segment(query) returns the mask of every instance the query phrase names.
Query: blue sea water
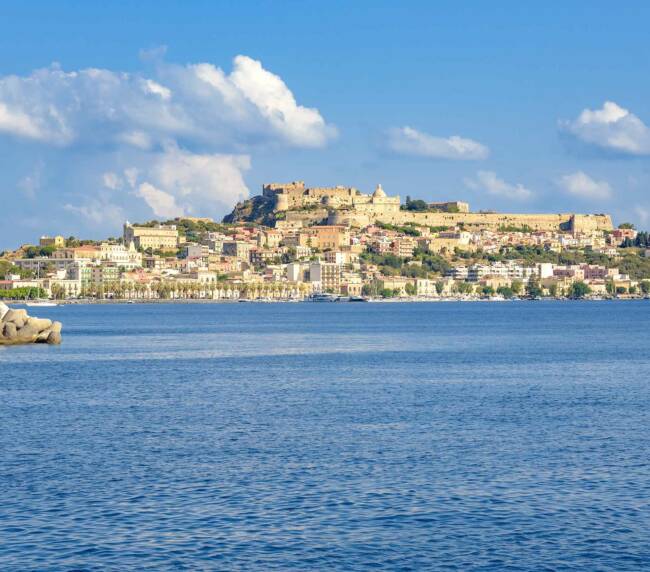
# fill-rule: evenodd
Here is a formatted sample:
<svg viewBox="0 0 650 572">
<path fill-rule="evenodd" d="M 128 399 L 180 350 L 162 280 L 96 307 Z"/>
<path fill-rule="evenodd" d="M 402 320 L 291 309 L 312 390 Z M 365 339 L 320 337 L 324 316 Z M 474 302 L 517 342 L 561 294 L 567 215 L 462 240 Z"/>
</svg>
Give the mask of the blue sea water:
<svg viewBox="0 0 650 572">
<path fill-rule="evenodd" d="M 650 569 L 650 303 L 642 302 L 584 302 L 389 304 L 196 304 L 73 306 L 32 309 L 32 313 L 63 320 L 64 345 L 0 348 L 0 570 L 633 570 Z"/>
</svg>

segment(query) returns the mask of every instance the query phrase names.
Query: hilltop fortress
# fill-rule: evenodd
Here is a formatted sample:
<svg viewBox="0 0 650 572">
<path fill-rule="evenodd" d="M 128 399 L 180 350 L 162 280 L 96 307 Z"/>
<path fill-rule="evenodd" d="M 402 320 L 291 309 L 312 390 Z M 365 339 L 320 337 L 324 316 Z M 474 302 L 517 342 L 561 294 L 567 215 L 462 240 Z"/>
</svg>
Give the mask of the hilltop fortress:
<svg viewBox="0 0 650 572">
<path fill-rule="evenodd" d="M 469 229 L 488 229 L 497 230 L 504 227 L 528 228 L 543 231 L 553 231 L 588 232 L 614 229 L 609 215 L 564 213 L 552 214 L 511 214 L 487 212 L 470 212 L 469 203 L 458 201 L 426 204 L 426 209 L 409 210 L 402 207 L 400 196 L 388 196 L 379 184 L 373 194 L 363 194 L 357 188 L 344 186 L 307 188 L 302 180 L 289 183 L 272 183 L 263 185 L 262 195 L 241 203 L 224 220 L 228 222 L 247 220 L 293 226 L 306 226 L 324 221 L 328 224 L 355 227 L 364 227 L 377 222 L 399 225 L 412 224 L 435 227 L 452 226 L 463 226 Z"/>
</svg>

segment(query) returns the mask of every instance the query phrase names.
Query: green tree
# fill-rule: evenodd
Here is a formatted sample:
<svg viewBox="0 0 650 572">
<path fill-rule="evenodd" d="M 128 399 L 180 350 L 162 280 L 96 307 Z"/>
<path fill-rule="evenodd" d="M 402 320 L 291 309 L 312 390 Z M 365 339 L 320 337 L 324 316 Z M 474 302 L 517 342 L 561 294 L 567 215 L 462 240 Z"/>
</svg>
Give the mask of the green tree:
<svg viewBox="0 0 650 572">
<path fill-rule="evenodd" d="M 582 281 L 575 281 L 571 286 L 569 292 L 569 297 L 573 299 L 581 299 L 588 295 L 591 291 L 590 287 Z"/>
<path fill-rule="evenodd" d="M 526 293 L 529 297 L 533 298 L 537 298 L 543 296 L 543 291 L 540 285 L 538 278 L 535 276 L 531 276 L 526 287 Z"/>
<path fill-rule="evenodd" d="M 25 254 L 26 258 L 46 257 L 50 257 L 57 247 L 51 246 L 38 247 L 36 246 L 30 246 L 25 250 Z"/>
<path fill-rule="evenodd" d="M 646 295 L 650 293 L 650 281 L 645 280 L 640 283 L 640 288 L 642 292 L 642 293 Z"/>
<path fill-rule="evenodd" d="M 412 201 L 409 196 L 406 203 L 406 210 L 413 211 L 421 211 L 419 212 L 430 210 L 428 205 L 425 201 L 418 199 Z"/>
<path fill-rule="evenodd" d="M 458 282 L 455 286 L 456 291 L 461 294 L 469 294 L 473 292 L 473 285 L 467 282 Z"/>
<path fill-rule="evenodd" d="M 0 260 L 0 279 L 7 275 L 12 274 L 18 275 L 22 278 L 30 278 L 34 276 L 34 271 L 24 269 L 18 266 L 13 265 L 10 261 L 6 260 Z"/>
<path fill-rule="evenodd" d="M 513 289 L 510 287 L 505 286 L 501 286 L 497 288 L 496 292 L 505 298 L 508 299 L 512 298 L 514 294 Z"/>
<path fill-rule="evenodd" d="M 633 223 L 627 222 L 625 222 L 618 225 L 618 229 L 635 229 L 635 225 Z"/>
<path fill-rule="evenodd" d="M 520 280 L 513 280 L 511 284 L 511 288 L 513 293 L 517 295 L 521 294 L 523 290 L 523 282 Z"/>
<path fill-rule="evenodd" d="M 22 287 L 6 290 L 0 290 L 0 299 L 21 300 L 42 298 L 46 297 L 45 291 L 43 289 L 34 287 Z"/>
<path fill-rule="evenodd" d="M 411 283 L 407 283 L 405 287 L 406 294 L 410 296 L 412 296 L 416 295 L 417 291 L 415 284 Z"/>
</svg>

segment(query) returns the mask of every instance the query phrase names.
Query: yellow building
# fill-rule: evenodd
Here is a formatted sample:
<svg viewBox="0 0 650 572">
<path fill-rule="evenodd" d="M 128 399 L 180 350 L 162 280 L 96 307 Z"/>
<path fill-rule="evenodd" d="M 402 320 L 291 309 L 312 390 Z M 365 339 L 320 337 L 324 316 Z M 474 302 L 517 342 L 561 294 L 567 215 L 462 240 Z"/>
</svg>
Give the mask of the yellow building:
<svg viewBox="0 0 650 572">
<path fill-rule="evenodd" d="M 123 231 L 124 244 L 128 246 L 132 241 L 137 249 L 141 249 L 164 250 L 169 251 L 176 250 L 178 246 L 178 231 L 175 225 L 138 226 L 132 225 L 126 221 Z"/>
<path fill-rule="evenodd" d="M 324 250 L 328 249 L 335 250 L 350 246 L 350 230 L 344 226 L 338 225 L 327 225 L 323 226 L 314 226 L 300 231 L 298 237 L 298 242 L 299 246 L 307 246 Z"/>
<path fill-rule="evenodd" d="M 65 239 L 62 235 L 57 235 L 53 237 L 47 236 L 41 236 L 39 240 L 39 246 L 43 247 L 52 246 L 56 248 L 60 248 L 65 247 Z"/>
<path fill-rule="evenodd" d="M 341 287 L 342 268 L 340 264 L 318 261 L 310 263 L 309 272 L 310 282 L 315 283 L 317 290 L 335 293 L 340 293 Z"/>
</svg>

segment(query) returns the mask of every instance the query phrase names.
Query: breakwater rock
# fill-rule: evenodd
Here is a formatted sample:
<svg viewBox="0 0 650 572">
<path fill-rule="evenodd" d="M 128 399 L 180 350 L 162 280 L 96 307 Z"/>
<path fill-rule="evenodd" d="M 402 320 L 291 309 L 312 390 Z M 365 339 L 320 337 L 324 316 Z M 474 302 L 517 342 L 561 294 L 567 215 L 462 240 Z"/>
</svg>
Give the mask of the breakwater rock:
<svg viewBox="0 0 650 572">
<path fill-rule="evenodd" d="M 35 343 L 61 344 L 61 322 L 44 319 L 29 316 L 26 310 L 22 309 L 10 309 L 4 303 L 0 302 L 0 345 L 11 345 Z"/>
</svg>

